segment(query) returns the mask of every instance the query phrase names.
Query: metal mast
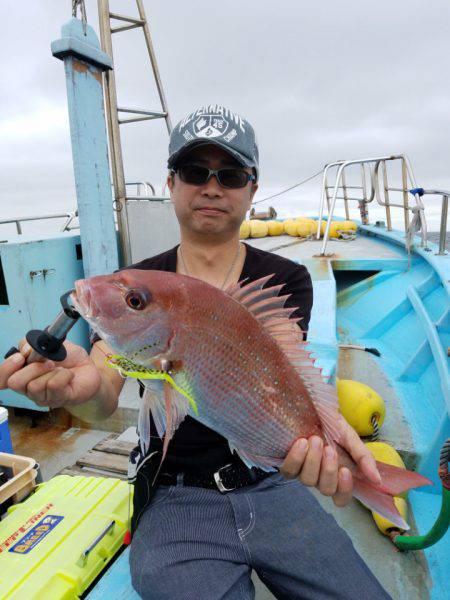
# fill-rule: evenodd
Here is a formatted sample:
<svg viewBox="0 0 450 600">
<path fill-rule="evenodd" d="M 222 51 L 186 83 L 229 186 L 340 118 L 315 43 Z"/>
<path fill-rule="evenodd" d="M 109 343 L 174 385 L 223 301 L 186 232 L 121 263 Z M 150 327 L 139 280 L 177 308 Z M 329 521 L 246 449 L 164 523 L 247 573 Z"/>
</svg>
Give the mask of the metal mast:
<svg viewBox="0 0 450 600">
<path fill-rule="evenodd" d="M 172 128 L 171 121 L 153 46 L 142 0 L 136 0 L 139 18 L 126 16 L 110 12 L 109 5 L 109 0 L 98 0 L 98 5 L 101 45 L 103 50 L 113 59 L 112 34 L 135 28 L 142 28 L 161 104 L 162 111 L 136 109 L 118 106 L 114 70 L 110 70 L 104 74 L 105 105 L 107 116 L 111 166 L 115 200 L 115 206 L 117 211 L 120 242 L 125 266 L 131 263 L 131 257 L 130 235 L 128 223 L 126 201 L 126 190 L 120 134 L 120 124 L 161 118 L 165 119 L 167 130 L 170 135 Z M 128 24 L 118 27 L 111 27 L 111 20 L 121 21 Z M 121 119 L 119 113 L 131 114 L 131 118 Z"/>
</svg>

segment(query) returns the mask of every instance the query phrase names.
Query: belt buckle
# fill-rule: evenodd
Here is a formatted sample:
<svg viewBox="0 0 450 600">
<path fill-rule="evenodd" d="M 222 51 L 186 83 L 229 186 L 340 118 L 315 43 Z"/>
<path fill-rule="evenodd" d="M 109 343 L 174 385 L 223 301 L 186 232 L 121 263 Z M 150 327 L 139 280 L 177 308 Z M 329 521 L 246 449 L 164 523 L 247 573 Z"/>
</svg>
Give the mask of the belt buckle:
<svg viewBox="0 0 450 600">
<path fill-rule="evenodd" d="M 229 488 L 225 487 L 223 483 L 221 478 L 220 473 L 222 470 L 233 466 L 232 463 L 228 463 L 230 464 L 225 465 L 217 470 L 214 474 L 214 479 L 218 489 L 221 493 L 232 491 L 236 489 L 236 487 Z"/>
</svg>

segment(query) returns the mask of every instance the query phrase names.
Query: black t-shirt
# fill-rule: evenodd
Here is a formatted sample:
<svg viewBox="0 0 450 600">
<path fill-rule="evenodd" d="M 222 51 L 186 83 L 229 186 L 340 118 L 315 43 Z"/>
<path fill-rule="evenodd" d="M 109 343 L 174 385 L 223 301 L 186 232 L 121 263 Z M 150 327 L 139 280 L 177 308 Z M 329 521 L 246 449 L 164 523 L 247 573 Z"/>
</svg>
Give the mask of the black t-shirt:
<svg viewBox="0 0 450 600">
<path fill-rule="evenodd" d="M 246 244 L 246 257 L 239 280 L 246 279 L 250 282 L 270 274 L 275 274 L 266 284 L 267 287 L 285 283 L 279 295 L 291 294 L 285 303 L 285 307 L 299 307 L 291 316 L 299 319 L 298 325 L 302 330 L 307 331 L 311 311 L 313 296 L 311 279 L 306 268 L 290 260 Z M 183 472 L 208 473 L 230 462 L 232 457 L 227 440 L 219 434 L 188 415 L 173 435 L 165 460 L 165 472 Z M 132 265 L 127 268 L 169 271 L 176 272 L 178 245 L 170 250 Z M 161 447 L 161 441 L 151 418 L 151 437 L 150 452 Z M 92 339 L 92 343 L 100 339 L 96 334 Z"/>
</svg>

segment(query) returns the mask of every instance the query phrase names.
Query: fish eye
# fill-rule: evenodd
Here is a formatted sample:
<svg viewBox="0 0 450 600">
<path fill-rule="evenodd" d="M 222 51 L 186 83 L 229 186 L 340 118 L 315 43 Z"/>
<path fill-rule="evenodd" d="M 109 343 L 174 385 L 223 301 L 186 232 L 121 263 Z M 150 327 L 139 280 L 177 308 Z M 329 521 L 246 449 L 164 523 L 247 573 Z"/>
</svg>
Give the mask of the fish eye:
<svg viewBox="0 0 450 600">
<path fill-rule="evenodd" d="M 125 301 L 129 307 L 135 310 L 142 310 L 148 305 L 149 299 L 147 294 L 138 290 L 130 290 L 125 296 Z"/>
</svg>

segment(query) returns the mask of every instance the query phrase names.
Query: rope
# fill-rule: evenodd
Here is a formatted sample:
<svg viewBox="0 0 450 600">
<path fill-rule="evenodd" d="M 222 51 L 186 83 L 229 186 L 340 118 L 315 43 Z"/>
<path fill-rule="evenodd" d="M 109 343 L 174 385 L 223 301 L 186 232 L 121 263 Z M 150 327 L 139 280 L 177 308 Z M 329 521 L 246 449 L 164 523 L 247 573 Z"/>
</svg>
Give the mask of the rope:
<svg viewBox="0 0 450 600">
<path fill-rule="evenodd" d="M 373 427 L 373 433 L 370 439 L 373 443 L 373 441 L 377 441 L 379 438 L 379 428 L 378 424 L 379 422 L 379 418 L 376 414 L 371 417 L 371 423 Z"/>
<path fill-rule="evenodd" d="M 309 181 L 322 174 L 322 169 L 316 173 L 286 189 L 282 190 L 282 191 L 254 202 L 251 204 L 253 205 L 266 201 L 279 196 L 308 182 Z"/>
<path fill-rule="evenodd" d="M 78 7 L 80 7 L 81 20 L 82 22 L 84 35 L 86 35 L 87 22 L 87 18 L 85 4 L 84 0 L 72 0 L 72 17 L 77 18 Z"/>
<path fill-rule="evenodd" d="M 441 449 L 439 466 L 441 467 L 445 467 L 450 461 L 450 438 L 448 438 L 443 445 Z"/>
<path fill-rule="evenodd" d="M 379 357 L 381 355 L 380 351 L 376 348 L 360 346 L 361 345 L 349 344 L 339 344 L 339 349 L 351 349 L 362 350 L 372 354 Z"/>
<path fill-rule="evenodd" d="M 450 475 L 448 465 L 450 462 L 450 437 L 444 443 L 441 449 L 438 473 L 441 480 L 442 484 L 445 489 L 450 491 Z"/>
</svg>

